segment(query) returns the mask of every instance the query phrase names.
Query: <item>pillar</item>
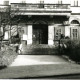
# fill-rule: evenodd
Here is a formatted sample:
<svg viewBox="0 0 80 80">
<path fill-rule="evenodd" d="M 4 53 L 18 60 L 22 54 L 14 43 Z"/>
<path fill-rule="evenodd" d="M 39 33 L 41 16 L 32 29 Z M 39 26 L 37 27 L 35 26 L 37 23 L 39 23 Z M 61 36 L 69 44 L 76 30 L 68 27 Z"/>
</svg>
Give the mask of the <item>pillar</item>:
<svg viewBox="0 0 80 80">
<path fill-rule="evenodd" d="M 48 45 L 54 45 L 54 40 L 53 42 L 54 38 L 54 25 L 49 25 L 48 28 Z"/>
<path fill-rule="evenodd" d="M 4 31 L 4 40 L 8 40 L 9 38 L 9 34 L 10 30 L 9 29 L 9 25 L 4 26 L 8 28 L 6 29 L 9 31 Z"/>
<path fill-rule="evenodd" d="M 6 31 L 4 35 L 4 40 L 8 40 L 9 35 L 8 37 L 8 31 Z"/>
<path fill-rule="evenodd" d="M 32 44 L 32 25 L 28 25 L 28 35 L 27 44 Z"/>
<path fill-rule="evenodd" d="M 65 26 L 65 38 L 66 36 L 70 37 L 70 26 Z"/>
</svg>

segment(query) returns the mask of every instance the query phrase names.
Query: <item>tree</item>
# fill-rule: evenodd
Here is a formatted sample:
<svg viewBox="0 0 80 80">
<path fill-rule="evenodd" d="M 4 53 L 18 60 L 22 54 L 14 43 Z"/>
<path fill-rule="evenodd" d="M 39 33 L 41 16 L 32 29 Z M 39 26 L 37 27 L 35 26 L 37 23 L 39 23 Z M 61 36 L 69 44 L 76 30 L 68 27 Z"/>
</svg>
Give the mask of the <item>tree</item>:
<svg viewBox="0 0 80 80">
<path fill-rule="evenodd" d="M 18 25 L 18 23 L 20 19 L 21 18 L 16 19 L 15 14 L 17 11 L 18 13 L 18 9 L 14 10 L 16 11 L 11 11 L 11 6 L 7 5 L 9 6 L 3 6 L 5 7 L 0 6 L 0 27 L 4 29 L 2 30 L 4 31 L 0 30 L 1 35 L 0 33 L 1 42 L 2 42 L 6 31 L 9 31 L 10 33 L 10 37 L 9 38 L 10 40 L 9 41 L 11 42 L 12 35 L 13 37 L 16 32 L 18 28 L 16 27 L 11 26 L 15 23 L 17 23 Z M 7 25 L 8 25 L 8 26 L 7 27 Z"/>
</svg>

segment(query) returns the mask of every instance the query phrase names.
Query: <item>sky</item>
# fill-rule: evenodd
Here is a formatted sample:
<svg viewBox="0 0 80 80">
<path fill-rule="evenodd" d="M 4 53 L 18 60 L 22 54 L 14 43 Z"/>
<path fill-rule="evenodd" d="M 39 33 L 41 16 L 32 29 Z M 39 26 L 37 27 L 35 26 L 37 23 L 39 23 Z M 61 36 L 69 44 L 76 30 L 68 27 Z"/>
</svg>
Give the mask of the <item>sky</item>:
<svg viewBox="0 0 80 80">
<path fill-rule="evenodd" d="M 36 3 L 37 2 L 38 4 L 40 0 L 9 0 L 10 3 L 20 3 L 22 1 L 26 1 L 26 3 Z M 58 2 L 58 0 L 44 0 L 45 3 L 54 3 L 54 4 Z M 68 3 L 66 4 L 72 3 L 73 5 L 74 0 L 61 0 L 64 2 L 62 3 Z M 0 4 L 3 4 L 3 1 L 5 0 L 0 0 Z M 80 4 L 80 0 L 78 0 L 79 2 L 78 3 Z M 75 0 L 75 1 L 76 1 L 76 0 Z"/>
</svg>

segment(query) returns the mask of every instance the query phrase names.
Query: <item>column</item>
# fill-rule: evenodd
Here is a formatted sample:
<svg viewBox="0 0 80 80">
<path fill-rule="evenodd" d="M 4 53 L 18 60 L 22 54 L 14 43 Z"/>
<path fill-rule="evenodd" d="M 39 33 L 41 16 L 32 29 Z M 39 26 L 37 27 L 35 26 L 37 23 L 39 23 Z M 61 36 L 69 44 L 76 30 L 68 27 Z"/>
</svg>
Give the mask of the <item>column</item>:
<svg viewBox="0 0 80 80">
<path fill-rule="evenodd" d="M 32 25 L 28 25 L 28 37 L 27 44 L 32 44 Z"/>
<path fill-rule="evenodd" d="M 27 26 L 25 24 L 23 28 L 24 29 L 23 32 L 24 30 L 22 38 L 24 41 L 27 41 Z"/>
<path fill-rule="evenodd" d="M 9 30 L 9 25 L 6 25 L 5 27 L 6 29 L 6 26 L 8 31 L 5 31 L 4 34 L 4 40 L 8 40 L 9 38 L 9 32 L 8 28 Z M 2 31 L 3 31 L 3 30 L 2 29 Z"/>
<path fill-rule="evenodd" d="M 80 25 L 78 28 L 78 33 L 79 35 L 78 36 L 80 41 Z"/>
<path fill-rule="evenodd" d="M 49 25 L 48 28 L 48 44 L 50 45 L 54 45 L 54 40 L 53 42 L 54 38 L 54 25 Z"/>
<path fill-rule="evenodd" d="M 65 26 L 65 38 L 66 36 L 70 37 L 70 26 Z"/>
<path fill-rule="evenodd" d="M 11 26 L 9 24 L 9 32 L 8 30 L 9 40 L 11 37 L 11 32 L 10 28 Z"/>
<path fill-rule="evenodd" d="M 4 40 L 8 40 L 8 31 L 6 31 L 4 35 Z"/>
</svg>

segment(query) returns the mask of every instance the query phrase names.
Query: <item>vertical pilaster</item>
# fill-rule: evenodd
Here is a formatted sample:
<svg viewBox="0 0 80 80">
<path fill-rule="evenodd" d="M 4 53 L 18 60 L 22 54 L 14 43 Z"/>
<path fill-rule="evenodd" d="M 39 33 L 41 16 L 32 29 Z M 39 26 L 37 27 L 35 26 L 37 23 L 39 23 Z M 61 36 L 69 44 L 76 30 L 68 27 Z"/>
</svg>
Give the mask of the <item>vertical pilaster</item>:
<svg viewBox="0 0 80 80">
<path fill-rule="evenodd" d="M 53 39 L 54 41 L 54 25 L 49 25 L 48 28 L 48 45 L 53 45 L 54 43 Z"/>
<path fill-rule="evenodd" d="M 4 40 L 8 40 L 8 31 L 6 31 L 4 35 Z"/>
<path fill-rule="evenodd" d="M 4 34 L 4 40 L 8 40 L 9 38 L 9 31 L 5 31 Z M 4 26 L 6 27 L 7 26 L 8 27 L 7 30 L 9 27 L 9 25 Z M 3 31 L 4 31 L 4 30 L 3 29 Z"/>
<path fill-rule="evenodd" d="M 66 36 L 70 37 L 70 26 L 65 26 L 65 38 Z"/>
<path fill-rule="evenodd" d="M 32 25 L 28 25 L 28 37 L 27 44 L 32 44 Z"/>
<path fill-rule="evenodd" d="M 11 38 L 11 34 L 10 25 L 9 26 L 9 32 L 8 30 L 9 40 Z"/>
</svg>

